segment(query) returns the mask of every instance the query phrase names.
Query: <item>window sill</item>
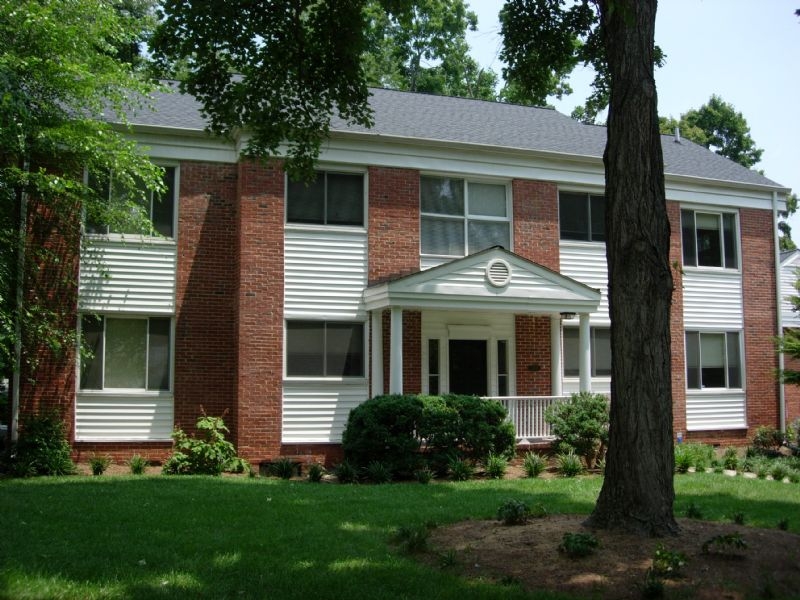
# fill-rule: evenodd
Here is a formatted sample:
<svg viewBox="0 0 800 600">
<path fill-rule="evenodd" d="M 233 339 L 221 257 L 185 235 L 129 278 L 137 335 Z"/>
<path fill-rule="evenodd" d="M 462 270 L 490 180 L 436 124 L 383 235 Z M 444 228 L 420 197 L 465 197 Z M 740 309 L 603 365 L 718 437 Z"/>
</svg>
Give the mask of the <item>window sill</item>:
<svg viewBox="0 0 800 600">
<path fill-rule="evenodd" d="M 125 244 L 136 243 L 152 245 L 175 246 L 177 242 L 173 236 L 169 238 L 161 236 L 148 236 L 140 234 L 115 234 L 117 233 L 107 234 L 84 233 L 83 237 L 94 242 L 104 242 Z"/>
<path fill-rule="evenodd" d="M 744 394 L 745 390 L 742 388 L 710 388 L 686 388 L 686 395 L 724 395 L 739 396 Z"/>
<path fill-rule="evenodd" d="M 741 275 L 741 270 L 722 267 L 700 266 L 701 267 L 693 266 L 681 266 L 684 273 L 711 274 L 727 275 L 732 277 L 734 276 Z"/>
<path fill-rule="evenodd" d="M 306 383 L 317 384 L 321 385 L 332 384 L 357 385 L 366 384 L 368 380 L 365 376 L 353 377 L 310 377 L 288 376 L 283 379 L 284 384 Z"/>
<path fill-rule="evenodd" d="M 291 223 L 285 223 L 284 232 L 330 232 L 366 234 L 368 229 L 364 226 L 338 225 L 310 224 Z"/>
<path fill-rule="evenodd" d="M 90 397 L 94 396 L 101 397 L 129 397 L 133 396 L 142 397 L 156 397 L 173 398 L 173 391 L 161 390 L 155 391 L 136 388 L 113 388 L 115 389 L 94 390 L 96 389 L 88 390 L 78 389 L 77 395 Z"/>
</svg>

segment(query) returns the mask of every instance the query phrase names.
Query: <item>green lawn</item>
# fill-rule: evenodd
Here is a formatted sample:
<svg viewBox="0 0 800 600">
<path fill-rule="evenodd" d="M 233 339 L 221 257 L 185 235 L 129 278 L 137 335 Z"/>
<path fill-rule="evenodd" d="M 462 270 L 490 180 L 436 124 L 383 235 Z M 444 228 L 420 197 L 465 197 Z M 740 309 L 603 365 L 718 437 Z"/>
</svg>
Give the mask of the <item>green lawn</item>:
<svg viewBox="0 0 800 600">
<path fill-rule="evenodd" d="M 376 598 L 503 598 L 556 598 L 549 594 L 525 595 L 517 587 L 458 579 L 446 570 L 425 567 L 405 556 L 389 543 L 392 532 L 404 525 L 493 518 L 501 501 L 511 497 L 545 505 L 551 513 L 589 513 L 599 490 L 600 478 L 435 483 L 427 486 L 414 483 L 377 486 L 322 484 L 265 479 L 149 476 L 136 478 L 103 476 L 0 481 L 0 598 L 117 598 L 124 599 L 177 598 L 271 598 L 282 599 L 341 598 L 364 600 Z M 800 486 L 710 474 L 676 476 L 676 513 L 679 517 L 690 502 L 698 505 L 708 519 L 729 519 L 735 512 L 745 513 L 748 525 L 772 527 L 784 516 L 790 519 L 790 529 L 800 534 Z"/>
</svg>

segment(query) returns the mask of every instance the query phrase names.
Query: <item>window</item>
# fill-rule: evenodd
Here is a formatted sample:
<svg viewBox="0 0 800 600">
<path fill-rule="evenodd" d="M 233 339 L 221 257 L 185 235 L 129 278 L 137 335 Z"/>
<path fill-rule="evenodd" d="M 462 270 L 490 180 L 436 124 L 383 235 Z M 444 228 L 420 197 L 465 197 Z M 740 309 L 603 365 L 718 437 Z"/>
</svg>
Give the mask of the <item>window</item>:
<svg viewBox="0 0 800 600">
<path fill-rule="evenodd" d="M 710 333 L 702 332 L 686 332 L 686 351 L 687 389 L 720 388 L 727 388 L 740 389 L 742 385 L 742 376 L 740 342 L 739 332 Z"/>
<path fill-rule="evenodd" d="M 605 242 L 605 197 L 601 195 L 594 195 L 585 193 L 559 192 L 559 210 L 560 240 L 571 240 Z"/>
<path fill-rule="evenodd" d="M 440 392 L 440 357 L 439 353 L 440 343 L 439 339 L 428 339 L 428 393 L 431 395 L 438 395 Z"/>
<path fill-rule="evenodd" d="M 734 213 L 709 213 L 683 209 L 681 213 L 681 219 L 683 254 L 683 266 L 708 267 L 722 267 L 730 269 L 738 269 L 736 217 Z"/>
<path fill-rule="evenodd" d="M 461 257 L 498 245 L 510 250 L 510 219 L 505 185 L 471 182 L 462 179 L 424 176 L 420 178 L 421 242 L 421 253 L 429 255 Z"/>
<path fill-rule="evenodd" d="M 610 329 L 591 327 L 590 332 L 591 377 L 611 376 L 611 360 Z M 579 376 L 579 329 L 575 327 L 565 327 L 563 331 L 563 350 L 564 358 L 563 362 L 564 376 Z"/>
<path fill-rule="evenodd" d="M 325 172 L 317 172 L 315 180 L 310 183 L 289 181 L 287 191 L 287 223 L 345 226 L 364 226 L 364 187 L 362 174 Z"/>
<path fill-rule="evenodd" d="M 364 377 L 364 327 L 362 323 L 315 321 L 287 321 L 286 326 L 286 375 L 292 377 Z"/>
<path fill-rule="evenodd" d="M 91 352 L 91 356 L 82 361 L 80 384 L 81 390 L 123 389 L 170 390 L 171 318 L 118 318 L 87 315 L 82 317 L 81 324 L 82 338 Z"/>
<path fill-rule="evenodd" d="M 138 210 L 152 222 L 153 231 L 165 237 L 174 237 L 174 220 L 176 168 L 167 166 L 164 170 L 164 185 L 166 189 L 165 194 L 159 194 L 141 187 L 141 193 L 134 198 L 125 197 L 120 187 L 115 181 L 113 174 L 101 176 L 96 174 L 89 174 L 89 186 L 102 198 L 106 199 L 110 204 L 126 202 L 133 202 L 134 207 Z M 111 233 L 142 233 L 137 229 L 130 228 L 123 225 L 112 225 L 100 224 L 87 218 L 86 233 L 106 234 Z"/>
</svg>

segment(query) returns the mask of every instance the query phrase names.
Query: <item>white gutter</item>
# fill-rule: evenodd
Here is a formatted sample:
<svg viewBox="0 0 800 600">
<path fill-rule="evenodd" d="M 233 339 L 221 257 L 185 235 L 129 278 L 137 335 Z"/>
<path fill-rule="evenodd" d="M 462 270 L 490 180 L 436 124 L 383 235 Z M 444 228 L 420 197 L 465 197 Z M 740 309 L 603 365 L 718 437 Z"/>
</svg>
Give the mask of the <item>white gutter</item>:
<svg viewBox="0 0 800 600">
<path fill-rule="evenodd" d="M 777 191 L 773 191 L 772 195 L 773 215 L 774 246 L 776 281 L 777 317 L 777 335 L 783 338 L 782 306 L 781 285 L 781 270 L 780 251 L 778 231 L 778 195 Z M 779 427 L 782 433 L 786 431 L 785 383 L 779 382 Z M 778 370 L 783 373 L 785 366 L 785 358 L 783 352 L 778 352 Z"/>
</svg>

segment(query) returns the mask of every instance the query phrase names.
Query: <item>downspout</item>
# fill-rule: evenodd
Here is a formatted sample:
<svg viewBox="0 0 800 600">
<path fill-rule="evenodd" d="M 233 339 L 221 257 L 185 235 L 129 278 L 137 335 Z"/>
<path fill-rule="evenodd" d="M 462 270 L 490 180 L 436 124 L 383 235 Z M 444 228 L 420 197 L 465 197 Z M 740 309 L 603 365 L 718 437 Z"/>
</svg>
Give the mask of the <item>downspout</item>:
<svg viewBox="0 0 800 600">
<path fill-rule="evenodd" d="M 782 281 L 781 274 L 780 251 L 778 231 L 778 196 L 775 190 L 772 194 L 773 218 L 774 246 L 776 277 L 777 321 L 777 336 L 783 337 L 782 306 L 782 298 L 781 289 Z M 781 432 L 786 432 L 786 426 L 785 383 L 779 382 L 779 427 Z M 778 352 L 778 366 L 779 372 L 783 372 L 785 365 L 785 358 L 783 352 Z"/>
<path fill-rule="evenodd" d="M 20 197 L 20 210 L 19 233 L 17 256 L 16 313 L 15 324 L 14 365 L 12 380 L 10 436 L 11 442 L 16 442 L 18 438 L 18 432 L 20 397 L 21 364 L 22 360 L 22 318 L 24 295 L 23 286 L 27 229 L 27 216 L 28 194 L 24 186 Z M 29 173 L 30 165 L 26 158 L 23 167 L 24 172 Z"/>
</svg>

